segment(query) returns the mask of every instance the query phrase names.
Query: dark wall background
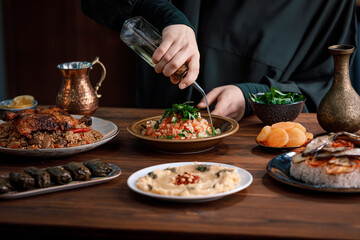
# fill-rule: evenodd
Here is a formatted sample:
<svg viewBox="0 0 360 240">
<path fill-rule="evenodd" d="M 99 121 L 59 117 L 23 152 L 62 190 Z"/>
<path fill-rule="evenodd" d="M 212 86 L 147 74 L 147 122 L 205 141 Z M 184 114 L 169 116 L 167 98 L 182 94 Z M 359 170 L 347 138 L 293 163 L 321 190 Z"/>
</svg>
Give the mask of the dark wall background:
<svg viewBox="0 0 360 240">
<path fill-rule="evenodd" d="M 18 95 L 27 94 L 33 95 L 42 105 L 51 105 L 55 103 L 55 99 L 61 83 L 60 71 L 55 67 L 60 63 L 72 61 L 92 61 L 97 55 L 107 68 L 107 76 L 99 92 L 102 96 L 100 106 L 119 107 L 135 107 L 135 60 L 136 56 L 120 39 L 118 33 L 96 23 L 82 13 L 80 0 L 0 0 L 0 97 L 12 98 Z M 359 50 L 357 50 L 351 72 L 351 78 L 355 89 L 360 93 L 360 69 Z M 90 77 L 94 87 L 100 77 L 101 68 L 97 64 L 91 72 Z M 3 36 L 1 36 L 1 23 L 3 23 Z M 360 6 L 360 0 L 357 0 L 357 5 Z"/>
<path fill-rule="evenodd" d="M 107 69 L 107 76 L 99 92 L 102 96 L 100 106 L 134 107 L 135 103 L 135 67 L 134 63 L 135 55 L 120 39 L 118 33 L 98 24 L 83 14 L 81 8 L 80 0 L 36 0 L 32 1 L 20 0 L 2 0 L 2 11 L 5 62 L 6 74 L 6 94 L 9 99 L 18 95 L 27 94 L 33 95 L 40 103 L 48 105 L 55 104 L 55 99 L 61 83 L 60 71 L 55 67 L 60 63 L 74 61 L 93 61 L 97 55 Z M 100 77 L 101 68 L 98 64 L 91 72 L 90 78 L 94 87 Z"/>
</svg>

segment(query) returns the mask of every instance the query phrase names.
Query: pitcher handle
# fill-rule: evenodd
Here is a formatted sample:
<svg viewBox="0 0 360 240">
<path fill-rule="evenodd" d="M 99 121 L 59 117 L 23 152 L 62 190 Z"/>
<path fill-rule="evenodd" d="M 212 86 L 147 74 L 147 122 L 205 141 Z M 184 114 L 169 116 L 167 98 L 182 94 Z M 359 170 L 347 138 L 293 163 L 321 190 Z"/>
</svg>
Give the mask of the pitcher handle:
<svg viewBox="0 0 360 240">
<path fill-rule="evenodd" d="M 95 94 L 97 98 L 101 98 L 102 95 L 97 93 L 99 92 L 98 91 L 101 86 L 103 81 L 104 81 L 106 74 L 106 69 L 104 65 L 99 61 L 99 57 L 97 57 L 92 61 L 92 65 L 99 63 L 102 68 L 102 74 L 99 82 L 96 84 L 95 89 Z"/>
</svg>

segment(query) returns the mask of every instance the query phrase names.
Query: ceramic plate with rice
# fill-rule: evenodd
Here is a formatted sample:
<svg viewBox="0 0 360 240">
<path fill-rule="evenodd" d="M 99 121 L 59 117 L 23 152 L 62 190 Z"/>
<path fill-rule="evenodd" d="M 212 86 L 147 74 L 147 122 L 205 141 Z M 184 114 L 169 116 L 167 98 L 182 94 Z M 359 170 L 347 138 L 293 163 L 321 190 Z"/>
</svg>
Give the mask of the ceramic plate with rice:
<svg viewBox="0 0 360 240">
<path fill-rule="evenodd" d="M 360 156 L 359 152 L 360 140 L 360 136 L 355 134 L 344 132 L 337 132 L 315 138 L 306 147 L 302 147 L 294 150 L 277 156 L 268 162 L 266 170 L 269 176 L 278 181 L 291 186 L 304 189 L 324 192 L 345 193 L 360 193 L 360 177 L 359 160 Z"/>
</svg>

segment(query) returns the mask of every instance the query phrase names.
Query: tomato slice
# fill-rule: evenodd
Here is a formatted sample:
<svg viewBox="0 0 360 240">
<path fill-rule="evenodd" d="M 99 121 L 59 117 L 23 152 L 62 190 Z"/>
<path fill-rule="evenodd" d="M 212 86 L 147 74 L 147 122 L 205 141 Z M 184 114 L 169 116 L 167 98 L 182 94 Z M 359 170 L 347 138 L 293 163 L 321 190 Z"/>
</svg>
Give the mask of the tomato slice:
<svg viewBox="0 0 360 240">
<path fill-rule="evenodd" d="M 86 128 L 76 128 L 72 129 L 69 129 L 69 131 L 71 131 L 75 133 L 79 133 L 86 132 L 90 131 L 92 129 Z"/>
</svg>

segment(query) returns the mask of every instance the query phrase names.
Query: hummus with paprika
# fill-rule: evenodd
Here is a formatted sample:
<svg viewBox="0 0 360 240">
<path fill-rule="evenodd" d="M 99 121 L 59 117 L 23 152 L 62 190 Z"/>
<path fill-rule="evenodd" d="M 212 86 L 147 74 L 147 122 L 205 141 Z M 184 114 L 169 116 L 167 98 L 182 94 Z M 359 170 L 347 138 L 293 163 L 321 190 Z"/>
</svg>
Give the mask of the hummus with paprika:
<svg viewBox="0 0 360 240">
<path fill-rule="evenodd" d="M 144 191 L 163 195 L 178 196 L 188 196 L 207 195 L 230 191 L 233 190 L 240 181 L 240 177 L 235 168 L 231 168 L 218 165 L 208 165 L 195 163 L 194 165 L 185 165 L 171 168 L 161 169 L 157 169 L 138 179 L 137 184 L 138 188 Z"/>
</svg>

